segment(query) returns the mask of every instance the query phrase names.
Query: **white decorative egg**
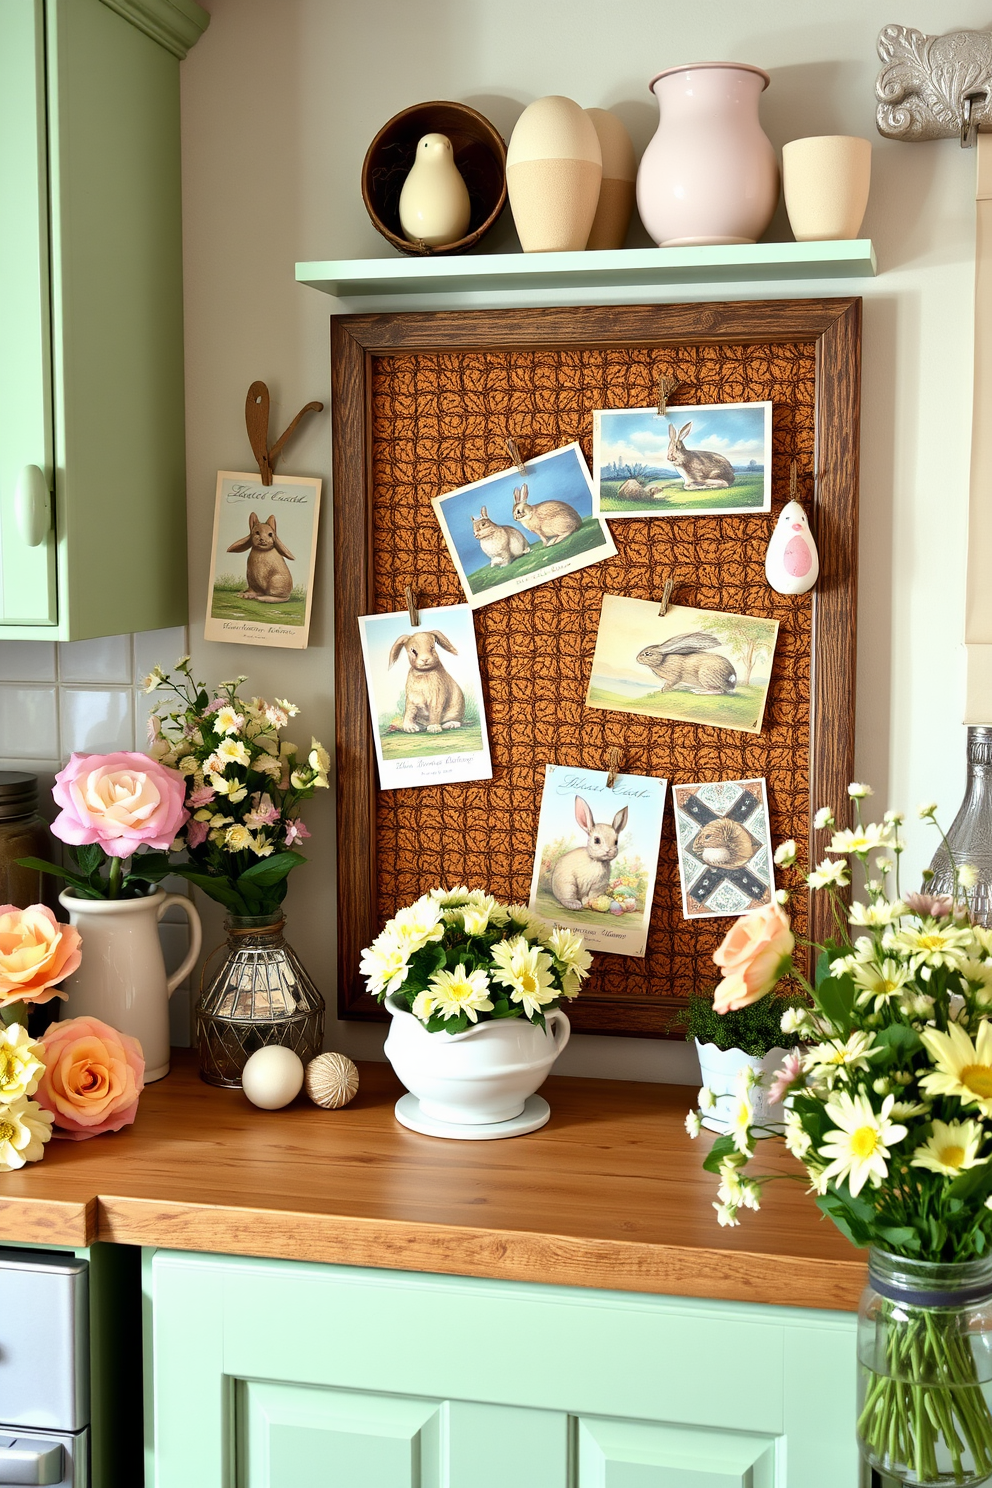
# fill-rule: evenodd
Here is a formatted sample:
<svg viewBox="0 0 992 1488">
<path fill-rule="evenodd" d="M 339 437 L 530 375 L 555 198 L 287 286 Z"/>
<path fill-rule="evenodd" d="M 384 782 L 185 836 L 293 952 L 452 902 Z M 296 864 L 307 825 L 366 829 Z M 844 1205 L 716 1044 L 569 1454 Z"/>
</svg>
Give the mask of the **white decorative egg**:
<svg viewBox="0 0 992 1488">
<path fill-rule="evenodd" d="M 782 509 L 768 545 L 765 562 L 765 572 L 768 583 L 776 592 L 787 595 L 798 595 L 808 592 L 816 582 L 819 574 L 819 561 L 817 549 L 802 505 L 796 501 L 789 501 Z"/>
<path fill-rule="evenodd" d="M 242 1072 L 242 1087 L 245 1095 L 257 1107 L 269 1110 L 280 1109 L 294 1100 L 302 1088 L 304 1077 L 304 1064 L 293 1050 L 280 1045 L 267 1045 L 255 1051 L 246 1062 Z"/>
<path fill-rule="evenodd" d="M 592 119 L 575 101 L 561 96 L 550 96 L 533 101 L 521 114 L 510 137 L 507 154 L 507 189 L 514 221 L 524 252 L 577 251 L 585 249 L 596 213 L 602 179 L 602 148 Z"/>
</svg>

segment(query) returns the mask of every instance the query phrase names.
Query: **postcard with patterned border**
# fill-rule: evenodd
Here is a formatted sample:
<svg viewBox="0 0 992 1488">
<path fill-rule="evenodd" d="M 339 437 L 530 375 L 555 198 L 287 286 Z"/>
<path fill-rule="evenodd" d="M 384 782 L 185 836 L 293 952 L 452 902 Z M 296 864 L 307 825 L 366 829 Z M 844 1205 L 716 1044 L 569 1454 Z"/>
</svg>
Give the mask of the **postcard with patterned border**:
<svg viewBox="0 0 992 1488">
<path fill-rule="evenodd" d="M 741 915 L 770 903 L 774 892 L 774 875 L 765 780 L 748 780 L 674 786 L 673 796 L 684 918 L 691 919 Z"/>
<path fill-rule="evenodd" d="M 631 517 L 722 515 L 771 511 L 772 402 L 677 405 L 661 417 L 655 408 L 597 410 L 593 413 L 594 487 L 597 514 L 613 520 Z"/>
<path fill-rule="evenodd" d="M 431 500 L 467 600 L 474 610 L 616 555 L 616 549 L 606 525 L 594 514 L 592 481 L 578 442 L 526 461 L 525 474 L 511 468 Z"/>
<path fill-rule="evenodd" d="M 411 625 L 408 611 L 359 617 L 359 621 L 380 783 L 383 790 L 492 778 L 492 772 L 473 615 L 467 604 L 420 610 L 420 628 Z"/>
<path fill-rule="evenodd" d="M 529 907 L 549 922 L 581 932 L 590 951 L 644 957 L 654 893 L 667 782 L 660 778 L 618 774 L 611 788 L 606 772 L 547 764 L 541 806 Z"/>
<path fill-rule="evenodd" d="M 662 617 L 659 602 L 606 594 L 603 598 L 586 706 L 754 733 L 761 731 L 778 631 L 778 620 L 671 605 Z"/>
</svg>

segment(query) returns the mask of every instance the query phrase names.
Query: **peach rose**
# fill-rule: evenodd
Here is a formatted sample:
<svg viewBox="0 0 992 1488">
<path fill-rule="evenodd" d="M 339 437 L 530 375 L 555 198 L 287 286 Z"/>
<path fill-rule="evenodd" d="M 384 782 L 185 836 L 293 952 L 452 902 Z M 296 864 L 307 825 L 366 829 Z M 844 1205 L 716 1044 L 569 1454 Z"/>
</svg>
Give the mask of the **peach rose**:
<svg viewBox="0 0 992 1488">
<path fill-rule="evenodd" d="M 51 910 L 38 903 L 23 910 L 13 905 L 0 905 L 0 1007 L 19 1001 L 45 1003 L 56 997 L 65 998 L 67 993 L 56 989 L 56 984 L 76 970 L 81 962 L 81 937 L 75 928 L 57 921 Z"/>
<path fill-rule="evenodd" d="M 139 1042 L 135 1038 L 119 1033 L 95 1017 L 83 1016 L 52 1025 L 40 1041 L 46 1066 L 35 1098 L 40 1105 L 54 1114 L 55 1136 L 78 1141 L 121 1128 L 134 1120 L 143 1083 L 145 1063 Z"/>
<path fill-rule="evenodd" d="M 723 974 L 714 994 L 714 1010 L 721 1014 L 748 1006 L 769 993 L 788 968 L 795 943 L 788 918 L 779 905 L 774 903 L 739 917 L 712 958 Z"/>
</svg>

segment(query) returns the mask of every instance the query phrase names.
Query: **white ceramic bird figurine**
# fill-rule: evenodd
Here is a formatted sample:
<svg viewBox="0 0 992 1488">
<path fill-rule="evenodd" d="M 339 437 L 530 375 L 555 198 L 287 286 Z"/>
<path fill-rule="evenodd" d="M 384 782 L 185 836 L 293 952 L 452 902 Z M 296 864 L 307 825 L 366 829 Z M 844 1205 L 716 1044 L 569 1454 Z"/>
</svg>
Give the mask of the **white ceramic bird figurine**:
<svg viewBox="0 0 992 1488">
<path fill-rule="evenodd" d="M 469 195 L 465 182 L 454 161 L 452 145 L 448 137 L 440 133 L 429 133 L 418 141 L 414 162 L 402 188 L 399 201 L 400 223 L 405 237 L 412 242 L 421 242 L 432 247 L 448 245 L 464 237 L 469 227 L 471 212 Z"/>
<path fill-rule="evenodd" d="M 797 500 L 790 500 L 782 509 L 768 545 L 765 562 L 765 572 L 768 583 L 779 594 L 796 595 L 808 592 L 816 582 L 819 572 L 818 552 L 802 505 Z"/>
</svg>

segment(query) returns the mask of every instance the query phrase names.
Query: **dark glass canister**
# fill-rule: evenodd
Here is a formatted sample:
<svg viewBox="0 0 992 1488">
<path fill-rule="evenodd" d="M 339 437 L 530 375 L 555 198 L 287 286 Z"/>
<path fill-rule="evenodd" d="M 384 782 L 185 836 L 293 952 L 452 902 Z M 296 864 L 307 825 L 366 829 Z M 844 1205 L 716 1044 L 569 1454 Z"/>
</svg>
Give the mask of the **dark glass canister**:
<svg viewBox="0 0 992 1488">
<path fill-rule="evenodd" d="M 38 780 L 33 774 L 17 771 L 0 771 L 0 903 L 26 908 L 30 904 L 44 903 L 57 910 L 57 886 L 52 878 L 33 869 L 19 866 L 18 859 L 31 857 L 49 862 L 56 858 L 56 849 L 47 824 L 38 811 Z"/>
<path fill-rule="evenodd" d="M 253 1052 L 268 1044 L 281 1044 L 294 1050 L 307 1065 L 322 1049 L 325 1002 L 283 934 L 285 922 L 281 909 L 268 915 L 246 918 L 232 916 L 225 921 L 227 940 L 220 965 L 211 969 L 216 950 L 205 962 L 201 976 L 201 993 L 196 1009 L 196 1029 L 201 1078 L 209 1084 L 240 1088 L 242 1067 Z"/>
</svg>

